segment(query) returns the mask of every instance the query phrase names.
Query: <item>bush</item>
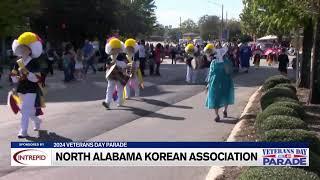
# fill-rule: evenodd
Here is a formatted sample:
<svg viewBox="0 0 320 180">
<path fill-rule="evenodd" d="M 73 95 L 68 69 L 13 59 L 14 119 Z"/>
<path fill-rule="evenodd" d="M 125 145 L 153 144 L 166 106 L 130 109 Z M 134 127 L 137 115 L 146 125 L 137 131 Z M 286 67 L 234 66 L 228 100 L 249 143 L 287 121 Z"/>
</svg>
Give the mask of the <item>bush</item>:
<svg viewBox="0 0 320 180">
<path fill-rule="evenodd" d="M 280 101 L 273 103 L 266 108 L 267 109 L 273 107 L 286 107 L 294 109 L 300 116 L 303 120 L 303 118 L 305 115 L 305 111 L 302 105 L 298 103 L 294 102 L 283 101 Z"/>
<path fill-rule="evenodd" d="M 298 100 L 287 97 L 276 97 L 272 99 L 266 99 L 262 100 L 264 101 L 262 105 L 262 102 L 260 102 L 262 110 L 266 109 L 268 106 L 274 103 L 279 102 L 279 103 L 282 102 L 289 102 L 293 103 L 300 104 Z"/>
<path fill-rule="evenodd" d="M 300 114 L 292 108 L 287 107 L 275 106 L 270 106 L 263 111 L 264 112 L 259 113 L 257 117 L 256 116 L 256 120 L 255 124 L 257 128 L 259 128 L 262 122 L 268 118 L 269 116 L 280 115 L 290 116 L 298 118 L 302 118 Z"/>
<path fill-rule="evenodd" d="M 274 87 L 283 87 L 291 89 L 294 93 L 297 93 L 296 86 L 295 88 L 292 84 L 288 83 L 280 83 L 282 84 L 278 84 Z"/>
<path fill-rule="evenodd" d="M 280 88 L 278 87 L 274 87 L 276 88 L 272 88 L 265 93 L 261 98 L 260 101 L 261 107 L 263 110 L 268 106 L 274 102 L 274 99 L 280 97 L 285 97 L 293 99 L 297 101 L 298 101 L 298 99 L 296 95 L 293 91 L 288 88 L 283 88 L 285 87 Z"/>
<path fill-rule="evenodd" d="M 300 169 L 289 167 L 250 167 L 241 174 L 238 179 L 241 180 L 253 180 L 257 179 L 262 180 L 310 180 L 320 180 L 320 178 L 314 173 L 306 171 L 302 169 Z"/>
<path fill-rule="evenodd" d="M 318 154 L 320 154 L 320 141 L 315 134 L 309 131 L 304 130 L 300 129 L 291 129 L 293 130 L 287 129 L 273 129 L 275 130 L 266 131 L 262 137 L 261 136 L 261 141 L 272 142 L 308 142 L 310 150 Z"/>
<path fill-rule="evenodd" d="M 320 176 L 320 155 L 318 155 L 315 153 L 311 151 L 309 151 L 309 167 L 304 167 L 304 169 L 309 170 L 316 173 Z"/>
<path fill-rule="evenodd" d="M 276 75 L 278 76 L 273 76 L 267 79 L 264 83 L 262 89 L 264 91 L 266 91 L 274 87 L 278 84 L 285 83 L 290 83 L 290 80 L 286 77 L 282 75 Z"/>
<path fill-rule="evenodd" d="M 273 116 L 269 116 L 267 119 L 263 120 L 259 126 L 259 130 L 262 131 L 266 131 L 274 129 L 306 129 L 308 128 L 306 123 L 300 119 L 295 117 L 282 115 L 271 115 Z"/>
</svg>

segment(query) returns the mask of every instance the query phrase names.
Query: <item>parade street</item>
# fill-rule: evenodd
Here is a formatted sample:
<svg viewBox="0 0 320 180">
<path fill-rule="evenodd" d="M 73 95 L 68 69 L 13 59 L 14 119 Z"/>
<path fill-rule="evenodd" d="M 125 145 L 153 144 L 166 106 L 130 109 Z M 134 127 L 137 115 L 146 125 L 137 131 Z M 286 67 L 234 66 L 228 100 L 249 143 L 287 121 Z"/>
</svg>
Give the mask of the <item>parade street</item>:
<svg viewBox="0 0 320 180">
<path fill-rule="evenodd" d="M 99 72 L 95 75 L 89 74 L 85 81 L 65 84 L 61 81 L 62 73 L 58 72 L 52 77 L 48 77 L 47 84 L 48 95 L 46 98 L 47 102 L 41 130 L 35 133 L 30 128 L 28 141 L 225 141 L 236 123 L 249 98 L 263 82 L 266 78 L 278 73 L 276 68 L 264 66 L 259 69 L 251 68 L 249 73 L 239 73 L 234 77 L 235 89 L 235 105 L 230 107 L 229 114 L 230 118 L 215 122 L 213 110 L 206 109 L 204 105 L 206 96 L 204 85 L 188 85 L 185 81 L 186 64 L 173 65 L 164 63 L 161 68 L 161 77 L 149 76 L 145 77 L 145 88 L 141 93 L 141 97 L 127 100 L 122 108 L 112 104 L 111 110 L 107 110 L 100 104 L 105 97 L 106 83 L 104 72 Z M 17 136 L 19 125 L 19 116 L 14 116 L 6 104 L 6 98 L 9 87 L 5 86 L 0 92 L 0 146 L 0 179 L 5 180 L 9 179 L 56 180 L 59 174 L 59 180 L 100 179 L 143 179 L 204 179 L 211 167 L 76 167 L 50 167 L 10 167 L 10 141 L 20 141 Z M 293 76 L 293 72 L 289 71 L 289 75 Z"/>
</svg>

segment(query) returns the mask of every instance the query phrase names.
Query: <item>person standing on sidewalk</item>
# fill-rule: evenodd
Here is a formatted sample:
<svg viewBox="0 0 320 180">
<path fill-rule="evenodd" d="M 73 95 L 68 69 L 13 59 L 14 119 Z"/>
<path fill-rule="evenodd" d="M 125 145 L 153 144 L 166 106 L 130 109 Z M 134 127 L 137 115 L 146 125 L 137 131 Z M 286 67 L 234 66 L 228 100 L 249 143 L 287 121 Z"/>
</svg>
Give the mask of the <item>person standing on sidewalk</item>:
<svg viewBox="0 0 320 180">
<path fill-rule="evenodd" d="M 144 70 L 145 72 L 146 56 L 146 51 L 145 44 L 145 40 L 141 40 L 140 43 L 138 50 L 140 63 L 140 69 L 143 77 L 144 75 L 145 77 L 145 73 Z"/>
<path fill-rule="evenodd" d="M 253 59 L 253 64 L 254 64 L 256 69 L 258 69 L 260 66 L 260 60 L 262 56 L 263 52 L 260 47 L 260 45 L 259 45 L 254 49 L 253 53 L 254 61 Z"/>
<path fill-rule="evenodd" d="M 241 67 L 245 73 L 248 73 L 250 65 L 250 59 L 252 55 L 251 47 L 246 43 L 245 43 L 241 46 L 240 51 L 240 55 Z"/>
<path fill-rule="evenodd" d="M 94 65 L 94 61 L 95 51 L 92 45 L 93 44 L 90 44 L 89 40 L 85 40 L 85 43 L 83 48 L 82 49 L 84 57 L 85 63 L 85 67 L 84 72 L 86 75 L 89 68 L 90 66 L 92 69 L 94 74 L 96 73 L 96 69 Z"/>
<path fill-rule="evenodd" d="M 163 61 L 163 53 L 162 46 L 159 42 L 156 46 L 154 53 L 154 58 L 156 66 L 156 76 L 160 76 L 160 66 Z"/>
<path fill-rule="evenodd" d="M 70 43 L 66 45 L 65 50 L 63 54 L 63 59 L 64 77 L 64 82 L 71 82 L 69 81 L 74 80 L 73 70 L 74 68 L 74 62 L 76 57 L 76 53 L 74 51 L 73 45 Z"/>
<path fill-rule="evenodd" d="M 54 73 L 53 67 L 55 60 L 55 58 L 57 55 L 54 49 L 49 42 L 48 42 L 46 46 L 46 54 L 47 58 L 48 70 L 48 74 L 49 72 L 52 76 Z"/>
<path fill-rule="evenodd" d="M 218 49 L 215 50 L 216 53 L 210 65 L 209 76 L 208 75 L 207 96 L 206 102 L 205 104 L 208 109 L 214 109 L 216 116 L 215 120 L 216 122 L 220 121 L 219 110 L 222 107 L 224 107 L 223 116 L 225 117 L 229 116 L 227 114 L 228 105 L 234 104 L 234 86 L 233 81 L 231 76 L 232 68 L 232 64 L 230 60 L 225 57 L 225 55 L 228 51 L 226 47 Z"/>
<path fill-rule="evenodd" d="M 176 49 L 172 44 L 170 47 L 170 51 L 172 62 L 172 64 L 176 64 L 176 56 L 177 50 Z"/>
<path fill-rule="evenodd" d="M 289 62 L 289 59 L 287 54 L 286 53 L 286 49 L 284 48 L 282 48 L 281 53 L 278 57 L 279 66 L 278 69 L 281 74 L 285 76 L 287 76 L 287 70 Z"/>
<path fill-rule="evenodd" d="M 154 75 L 154 71 L 155 57 L 155 52 L 153 44 L 151 44 L 150 47 L 150 52 L 148 57 L 149 67 L 149 75 L 152 76 Z"/>
</svg>

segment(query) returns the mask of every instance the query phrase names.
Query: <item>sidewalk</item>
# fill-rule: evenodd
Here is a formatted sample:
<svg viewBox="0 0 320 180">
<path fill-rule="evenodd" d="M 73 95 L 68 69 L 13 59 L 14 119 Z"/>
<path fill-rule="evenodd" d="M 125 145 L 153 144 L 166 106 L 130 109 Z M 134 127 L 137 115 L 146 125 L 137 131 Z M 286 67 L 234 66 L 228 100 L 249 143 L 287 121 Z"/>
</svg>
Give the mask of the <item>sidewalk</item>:
<svg viewBox="0 0 320 180">
<path fill-rule="evenodd" d="M 206 109 L 204 105 L 206 94 L 203 92 L 170 106 L 162 109 L 153 114 L 165 114 L 166 116 L 152 115 L 148 117 L 142 117 L 126 124 L 95 137 L 88 141 L 222 141 L 226 140 L 247 102 L 250 96 L 262 83 L 269 76 L 276 74 L 276 69 L 264 67 L 258 70 L 252 69 L 249 74 L 240 74 L 234 78 L 235 84 L 235 90 L 236 100 L 235 105 L 231 106 L 229 110 L 229 116 L 234 118 L 227 119 L 218 123 L 214 121 L 214 111 Z M 67 179 L 73 180 L 84 179 L 137 179 L 141 180 L 148 179 L 158 180 L 169 179 L 180 179 L 189 180 L 205 179 L 210 167 L 89 167 L 74 167 L 38 168 L 23 168 L 0 178 L 1 179 L 21 179 L 22 176 L 25 179 L 39 180 L 43 179 L 50 180 L 55 180 L 58 174 L 60 180 Z"/>
</svg>

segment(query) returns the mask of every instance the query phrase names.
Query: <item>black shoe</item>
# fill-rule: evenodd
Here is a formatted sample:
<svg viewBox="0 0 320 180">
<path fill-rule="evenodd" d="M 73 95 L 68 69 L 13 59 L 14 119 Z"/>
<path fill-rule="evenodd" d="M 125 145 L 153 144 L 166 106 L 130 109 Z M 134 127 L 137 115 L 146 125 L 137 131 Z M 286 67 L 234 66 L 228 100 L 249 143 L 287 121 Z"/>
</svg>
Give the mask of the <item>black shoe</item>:
<svg viewBox="0 0 320 180">
<path fill-rule="evenodd" d="M 28 138 L 30 136 L 28 135 L 20 135 L 19 133 L 18 138 L 20 139 L 24 138 Z"/>
<path fill-rule="evenodd" d="M 108 103 L 104 102 L 102 102 L 102 104 L 106 109 L 110 109 L 110 107 Z"/>
<path fill-rule="evenodd" d="M 214 120 L 216 121 L 214 122 L 219 122 L 220 121 L 220 117 L 218 115 Z"/>
<path fill-rule="evenodd" d="M 223 111 L 223 117 L 226 118 L 228 117 L 227 112 L 228 111 Z"/>
</svg>

